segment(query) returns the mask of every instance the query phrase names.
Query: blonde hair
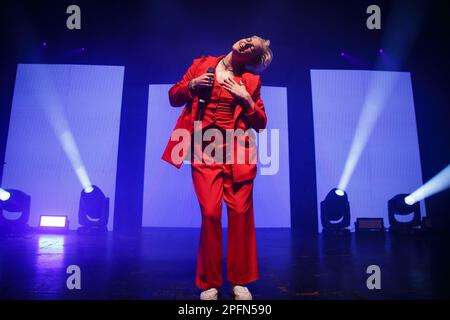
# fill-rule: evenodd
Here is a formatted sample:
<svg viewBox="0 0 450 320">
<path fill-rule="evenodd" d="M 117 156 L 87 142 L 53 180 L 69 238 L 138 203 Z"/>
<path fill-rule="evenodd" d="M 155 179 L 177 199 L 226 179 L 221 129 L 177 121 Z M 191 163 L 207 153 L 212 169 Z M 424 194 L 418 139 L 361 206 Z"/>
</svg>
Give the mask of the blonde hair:
<svg viewBox="0 0 450 320">
<path fill-rule="evenodd" d="M 255 63 L 246 66 L 246 69 L 251 72 L 256 74 L 260 74 L 269 66 L 272 61 L 273 57 L 273 53 L 271 49 L 269 47 L 271 42 L 258 36 L 254 35 L 253 37 L 258 39 L 261 43 L 262 44 L 260 56 L 257 58 Z"/>
</svg>

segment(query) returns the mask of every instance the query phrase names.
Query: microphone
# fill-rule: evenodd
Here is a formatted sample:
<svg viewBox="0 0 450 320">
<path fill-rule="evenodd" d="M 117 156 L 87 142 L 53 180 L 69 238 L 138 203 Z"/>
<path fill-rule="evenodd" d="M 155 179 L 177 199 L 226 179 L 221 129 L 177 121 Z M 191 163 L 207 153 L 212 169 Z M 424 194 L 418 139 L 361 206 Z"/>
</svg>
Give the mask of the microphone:
<svg viewBox="0 0 450 320">
<path fill-rule="evenodd" d="M 212 87 L 207 87 L 209 88 L 203 88 L 199 93 L 199 107 L 203 108 L 206 104 L 206 101 L 210 98 L 212 90 Z M 214 75 L 215 70 L 212 66 L 207 69 L 207 73 L 213 73 Z"/>
</svg>

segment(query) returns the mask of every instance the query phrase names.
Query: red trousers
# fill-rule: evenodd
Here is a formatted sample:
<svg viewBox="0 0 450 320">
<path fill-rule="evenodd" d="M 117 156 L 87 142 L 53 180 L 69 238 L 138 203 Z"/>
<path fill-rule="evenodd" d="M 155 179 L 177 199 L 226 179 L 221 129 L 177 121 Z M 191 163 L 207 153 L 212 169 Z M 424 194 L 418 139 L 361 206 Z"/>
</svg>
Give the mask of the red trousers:
<svg viewBox="0 0 450 320">
<path fill-rule="evenodd" d="M 222 287 L 222 227 L 221 223 L 222 201 L 226 203 L 228 211 L 228 236 L 226 269 L 227 267 L 227 280 L 234 285 L 244 285 L 258 279 L 258 273 L 256 243 L 253 206 L 253 180 L 236 183 L 232 180 L 231 164 L 192 164 L 192 175 L 195 191 L 200 204 L 202 217 L 200 240 L 197 262 L 196 285 L 203 290 Z"/>
</svg>

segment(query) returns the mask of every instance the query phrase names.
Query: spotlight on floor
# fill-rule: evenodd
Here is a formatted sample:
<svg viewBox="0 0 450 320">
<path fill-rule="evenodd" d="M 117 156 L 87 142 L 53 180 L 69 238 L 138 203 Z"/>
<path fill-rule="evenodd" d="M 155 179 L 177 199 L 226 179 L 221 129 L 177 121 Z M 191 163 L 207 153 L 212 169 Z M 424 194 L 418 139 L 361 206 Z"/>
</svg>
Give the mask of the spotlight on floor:
<svg viewBox="0 0 450 320">
<path fill-rule="evenodd" d="M 106 197 L 99 187 L 93 185 L 82 190 L 80 197 L 79 210 L 78 214 L 80 227 L 77 231 L 82 234 L 88 234 L 107 233 L 107 226 L 109 215 L 109 198 Z"/>
<path fill-rule="evenodd" d="M 421 222 L 420 203 L 416 201 L 407 194 L 400 194 L 395 196 L 388 201 L 388 212 L 390 228 L 389 230 L 395 232 L 412 233 L 420 229 Z"/>
<path fill-rule="evenodd" d="M 4 228 L 2 228 L 6 234 L 21 234 L 26 232 L 29 228 L 28 223 L 30 212 L 31 197 L 25 193 L 19 190 L 13 189 L 0 189 L 0 225 Z M 5 211 L 10 213 L 5 215 Z"/>
<path fill-rule="evenodd" d="M 350 208 L 347 195 L 344 190 L 334 188 L 327 194 L 326 198 L 322 201 L 320 205 L 321 209 L 321 221 L 323 229 L 323 233 L 327 234 L 336 235 L 340 235 L 349 234 L 350 232 L 348 228 L 350 225 Z"/>
<path fill-rule="evenodd" d="M 5 201 L 9 199 L 10 197 L 10 193 L 7 191 L 1 188 L 0 189 L 0 201 Z"/>
<path fill-rule="evenodd" d="M 408 197 L 407 195 L 404 199 L 405 204 L 409 205 L 410 206 L 414 205 L 417 202 L 415 198 L 410 195 Z"/>
<path fill-rule="evenodd" d="M 39 231 L 43 233 L 59 233 L 66 232 L 68 229 L 69 225 L 69 221 L 67 216 L 46 215 L 42 215 L 41 217 L 40 215 L 39 226 Z"/>
</svg>

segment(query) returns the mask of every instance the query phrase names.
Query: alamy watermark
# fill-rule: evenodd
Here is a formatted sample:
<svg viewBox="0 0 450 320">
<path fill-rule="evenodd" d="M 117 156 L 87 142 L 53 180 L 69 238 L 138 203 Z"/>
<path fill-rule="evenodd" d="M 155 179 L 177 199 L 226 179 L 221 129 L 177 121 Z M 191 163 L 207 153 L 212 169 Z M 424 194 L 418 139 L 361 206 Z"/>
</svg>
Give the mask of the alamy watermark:
<svg viewBox="0 0 450 320">
<path fill-rule="evenodd" d="M 366 272 L 366 273 L 370 275 L 367 279 L 366 281 L 366 285 L 369 290 L 380 290 L 381 288 L 381 268 L 377 265 L 371 265 L 367 267 Z"/>
<path fill-rule="evenodd" d="M 70 275 L 69 276 L 66 281 L 66 285 L 67 289 L 72 290 L 81 290 L 81 270 L 79 266 L 77 265 L 69 265 L 66 270 L 66 273 Z"/>
</svg>

